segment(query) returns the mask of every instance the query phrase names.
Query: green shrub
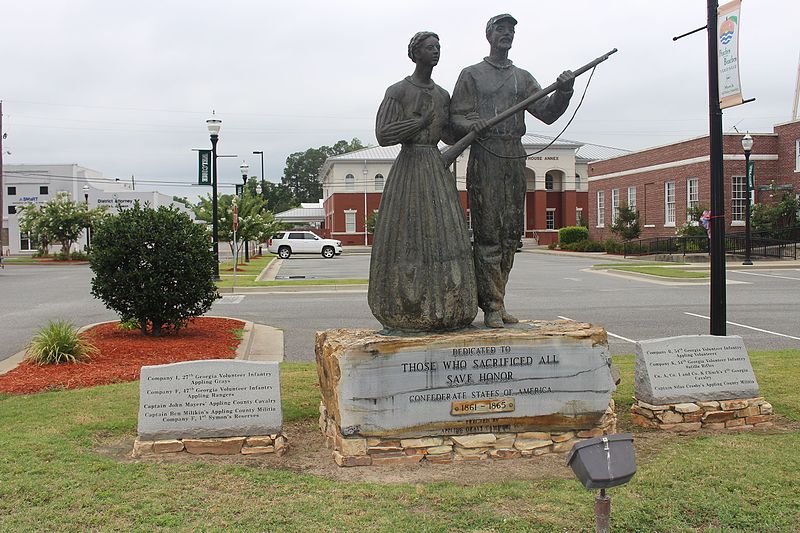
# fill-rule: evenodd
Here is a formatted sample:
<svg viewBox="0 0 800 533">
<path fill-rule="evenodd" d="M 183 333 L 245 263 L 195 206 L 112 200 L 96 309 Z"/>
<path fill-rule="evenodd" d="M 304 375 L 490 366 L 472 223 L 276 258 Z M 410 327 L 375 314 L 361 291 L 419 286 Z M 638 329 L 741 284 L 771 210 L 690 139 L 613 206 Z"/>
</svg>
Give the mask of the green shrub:
<svg viewBox="0 0 800 533">
<path fill-rule="evenodd" d="M 72 324 L 65 321 L 58 320 L 49 322 L 36 333 L 26 348 L 25 360 L 38 365 L 73 363 L 87 360 L 97 351 L 96 347 L 87 340 L 81 337 Z"/>
<path fill-rule="evenodd" d="M 558 244 L 559 243 L 554 242 L 547 244 L 548 249 L 553 250 L 557 248 Z"/>
<path fill-rule="evenodd" d="M 88 254 L 81 252 L 72 252 L 71 254 L 67 254 L 63 252 L 57 252 L 52 257 L 57 261 L 66 261 L 70 260 L 77 261 L 84 261 L 88 260 Z"/>
<path fill-rule="evenodd" d="M 118 323 L 117 328 L 126 331 L 131 331 L 136 329 L 140 329 L 140 326 L 137 320 L 133 319 L 126 319 L 128 320 L 123 320 Z"/>
<path fill-rule="evenodd" d="M 619 254 L 623 253 L 624 248 L 622 243 L 611 237 L 606 239 L 603 243 L 604 248 L 607 253 L 615 254 Z"/>
<path fill-rule="evenodd" d="M 562 246 L 568 244 L 588 239 L 588 228 L 581 226 L 568 226 L 558 229 L 559 242 Z"/>
<path fill-rule="evenodd" d="M 584 239 L 576 242 L 560 246 L 561 250 L 588 252 L 600 252 L 605 251 L 604 244 L 588 239 Z"/>
<path fill-rule="evenodd" d="M 614 234 L 626 241 L 637 239 L 641 233 L 641 228 L 639 222 L 639 212 L 631 209 L 625 204 L 619 206 L 616 219 L 612 225 L 611 230 Z"/>
<path fill-rule="evenodd" d="M 94 276 L 92 283 L 92 294 L 118 313 L 122 321 L 135 321 L 143 334 L 161 335 L 163 329 L 176 331 L 183 327 L 189 319 L 204 314 L 219 296 L 213 278 L 215 260 L 205 226 L 196 224 L 184 213 L 173 207 L 142 208 L 137 201 L 134 206 L 104 220 L 94 231 L 90 263 Z"/>
</svg>

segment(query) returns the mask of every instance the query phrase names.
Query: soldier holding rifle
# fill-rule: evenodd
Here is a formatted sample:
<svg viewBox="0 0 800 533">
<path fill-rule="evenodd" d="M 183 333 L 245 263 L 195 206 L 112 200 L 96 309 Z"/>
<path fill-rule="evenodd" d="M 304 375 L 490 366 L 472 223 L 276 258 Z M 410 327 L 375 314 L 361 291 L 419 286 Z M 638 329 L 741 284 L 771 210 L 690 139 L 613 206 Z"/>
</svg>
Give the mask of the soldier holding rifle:
<svg viewBox="0 0 800 533">
<path fill-rule="evenodd" d="M 490 55 L 478 64 L 466 68 L 462 71 L 454 89 L 450 109 L 451 124 L 459 138 L 473 131 L 479 136 L 471 145 L 467 174 L 467 183 L 474 238 L 473 254 L 477 280 L 479 306 L 484 312 L 484 322 L 487 327 L 498 328 L 519 321 L 506 310 L 504 304 L 505 289 L 512 266 L 517 245 L 523 233 L 523 214 L 526 183 L 524 172 L 526 153 L 520 140 L 526 131 L 524 109 L 490 127 L 490 119 L 542 89 L 530 73 L 513 65 L 508 58 L 508 52 L 512 45 L 517 22 L 511 15 L 503 14 L 490 18 L 486 28 L 486 37 L 490 44 Z M 525 108 L 529 113 L 550 125 L 566 111 L 573 92 L 574 73 L 565 70 L 558 78 L 556 91 L 546 98 L 542 98 Z"/>
</svg>

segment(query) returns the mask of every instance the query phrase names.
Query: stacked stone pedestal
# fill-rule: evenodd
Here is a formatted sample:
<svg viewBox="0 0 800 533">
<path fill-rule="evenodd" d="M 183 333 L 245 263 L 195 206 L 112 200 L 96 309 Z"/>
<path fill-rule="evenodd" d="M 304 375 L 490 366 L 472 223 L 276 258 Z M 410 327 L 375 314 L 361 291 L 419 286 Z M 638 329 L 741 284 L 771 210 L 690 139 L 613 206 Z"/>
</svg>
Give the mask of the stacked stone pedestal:
<svg viewBox="0 0 800 533">
<path fill-rule="evenodd" d="M 219 455 L 252 455 L 275 454 L 282 457 L 288 450 L 288 440 L 284 434 L 274 434 L 270 435 L 215 438 L 192 438 L 157 440 L 144 440 L 139 438 L 135 440 L 132 455 L 138 457 L 156 455 L 186 453 L 196 455 L 204 454 Z"/>
<path fill-rule="evenodd" d="M 388 464 L 441 463 L 534 457 L 552 453 L 567 453 L 578 440 L 616 432 L 616 417 L 611 395 L 615 387 L 611 374 L 605 331 L 595 326 L 567 321 L 524 321 L 517 327 L 501 329 L 473 329 L 441 334 L 390 336 L 367 330 L 331 330 L 317 334 L 316 356 L 323 400 L 320 409 L 320 426 L 338 466 L 364 466 Z"/>
<path fill-rule="evenodd" d="M 671 404 L 655 405 L 639 400 L 635 401 L 631 409 L 632 422 L 637 425 L 649 428 L 673 431 L 696 431 L 702 429 L 725 429 L 740 430 L 773 426 L 774 420 L 773 407 L 762 397 L 713 401 L 702 401 Z"/>
</svg>

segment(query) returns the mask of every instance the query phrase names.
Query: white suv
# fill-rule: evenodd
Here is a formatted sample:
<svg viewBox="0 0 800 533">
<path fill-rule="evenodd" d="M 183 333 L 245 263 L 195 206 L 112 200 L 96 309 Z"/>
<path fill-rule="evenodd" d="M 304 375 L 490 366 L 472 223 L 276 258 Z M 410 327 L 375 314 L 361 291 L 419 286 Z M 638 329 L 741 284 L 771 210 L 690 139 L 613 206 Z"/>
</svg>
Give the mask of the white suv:
<svg viewBox="0 0 800 533">
<path fill-rule="evenodd" d="M 332 258 L 342 253 L 341 241 L 329 239 L 323 239 L 312 232 L 308 231 L 286 231 L 277 233 L 268 242 L 268 246 L 269 252 L 277 254 L 280 258 L 285 259 L 289 258 L 293 254 L 301 254 L 305 253 L 316 254 L 320 254 L 326 258 Z"/>
</svg>

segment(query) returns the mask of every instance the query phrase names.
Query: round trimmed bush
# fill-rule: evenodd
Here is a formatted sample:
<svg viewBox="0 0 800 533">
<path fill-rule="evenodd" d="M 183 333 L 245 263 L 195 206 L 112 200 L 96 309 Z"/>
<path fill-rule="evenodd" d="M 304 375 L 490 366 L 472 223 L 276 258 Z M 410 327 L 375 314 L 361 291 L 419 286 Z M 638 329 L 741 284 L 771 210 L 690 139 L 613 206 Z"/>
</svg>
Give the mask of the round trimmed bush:
<svg viewBox="0 0 800 533">
<path fill-rule="evenodd" d="M 123 210 L 118 215 L 106 218 L 94 231 L 90 263 L 94 275 L 91 293 L 120 315 L 121 321 L 135 321 L 143 334 L 160 335 L 163 329 L 179 330 L 191 318 L 204 314 L 219 296 L 213 278 L 215 258 L 210 247 L 209 236 L 204 226 L 194 223 L 189 216 L 174 207 L 142 208 L 137 201 L 132 208 Z"/>
</svg>

